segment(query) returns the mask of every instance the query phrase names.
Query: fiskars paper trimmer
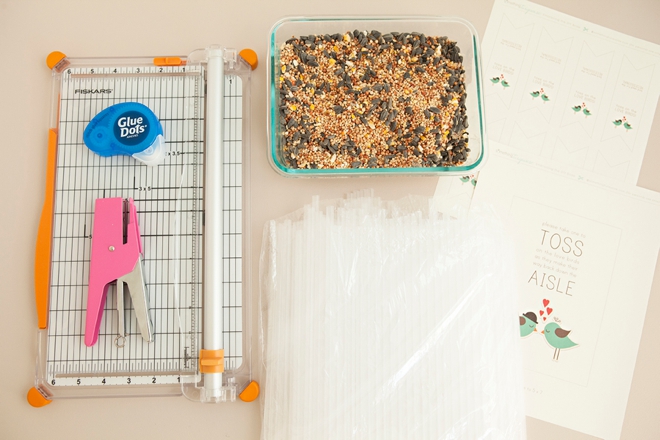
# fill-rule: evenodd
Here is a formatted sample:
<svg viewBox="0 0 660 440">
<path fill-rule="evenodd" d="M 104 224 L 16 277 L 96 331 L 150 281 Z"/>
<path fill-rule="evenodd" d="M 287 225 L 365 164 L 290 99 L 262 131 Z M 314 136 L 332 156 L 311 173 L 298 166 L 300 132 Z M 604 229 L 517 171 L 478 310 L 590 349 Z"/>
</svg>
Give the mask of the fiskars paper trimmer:
<svg viewBox="0 0 660 440">
<path fill-rule="evenodd" d="M 251 381 L 249 330 L 249 265 L 242 263 L 250 248 L 242 226 L 248 219 L 248 163 L 250 76 L 257 57 L 251 50 L 240 52 L 216 46 L 192 52 L 188 57 L 125 58 L 69 58 L 61 53 L 50 54 L 48 63 L 53 72 L 52 111 L 49 141 L 45 199 L 37 242 L 35 266 L 35 289 L 40 332 L 35 386 L 28 395 L 29 402 L 40 407 L 53 399 L 74 397 L 184 394 L 189 399 L 208 402 L 255 399 L 259 386 Z M 134 223 L 141 240 L 142 268 L 147 315 L 135 304 L 142 299 L 138 275 L 128 287 L 130 294 L 122 307 L 124 272 L 108 275 L 106 302 L 96 323 L 98 334 L 85 341 L 90 279 L 95 273 L 90 266 L 96 234 L 95 201 L 116 198 L 122 205 L 123 241 Z M 91 120 L 105 109 L 121 103 L 138 103 L 148 108 L 162 125 L 166 154 L 158 164 L 147 164 L 128 154 L 101 156 L 86 146 L 82 136 Z M 207 288 L 209 272 L 221 272 L 214 289 Z M 210 214 L 217 219 L 214 223 L 216 241 L 208 241 Z M 206 270 L 211 250 L 214 254 L 214 271 Z M 213 306 L 215 323 L 209 324 L 208 306 Z M 210 200 L 209 185 L 213 183 L 217 196 Z M 221 175 L 219 182 L 212 183 L 210 175 Z M 219 328 L 211 335 L 207 326 Z"/>
</svg>

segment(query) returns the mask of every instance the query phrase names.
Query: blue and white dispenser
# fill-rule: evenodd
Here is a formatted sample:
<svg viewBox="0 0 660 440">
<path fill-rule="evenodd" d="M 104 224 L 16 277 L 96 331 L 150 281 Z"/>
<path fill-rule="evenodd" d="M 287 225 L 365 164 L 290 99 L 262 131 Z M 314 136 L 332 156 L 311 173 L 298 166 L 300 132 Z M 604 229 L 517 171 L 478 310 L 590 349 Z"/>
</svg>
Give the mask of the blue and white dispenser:
<svg viewBox="0 0 660 440">
<path fill-rule="evenodd" d="M 147 165 L 154 166 L 162 162 L 167 154 L 167 146 L 164 140 L 162 125 L 154 113 L 145 105 L 135 102 L 124 102 L 107 107 L 93 118 L 85 129 L 83 136 L 83 141 L 88 148 L 101 156 L 106 157 L 121 155 L 131 156 Z"/>
</svg>

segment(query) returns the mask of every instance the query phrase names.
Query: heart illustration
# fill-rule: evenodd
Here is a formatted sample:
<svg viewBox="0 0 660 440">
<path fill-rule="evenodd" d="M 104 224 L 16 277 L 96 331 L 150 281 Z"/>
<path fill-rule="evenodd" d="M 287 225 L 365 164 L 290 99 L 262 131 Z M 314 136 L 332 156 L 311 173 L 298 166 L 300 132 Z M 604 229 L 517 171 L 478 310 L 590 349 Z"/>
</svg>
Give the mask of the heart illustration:
<svg viewBox="0 0 660 440">
<path fill-rule="evenodd" d="M 544 299 L 543 302 L 544 307 L 547 307 L 550 301 L 548 299 Z"/>
<path fill-rule="evenodd" d="M 548 315 L 549 315 L 553 312 L 553 308 L 549 308 L 549 306 L 546 310 Z"/>
<path fill-rule="evenodd" d="M 543 317 L 544 322 L 546 319 L 546 317 Z"/>
<path fill-rule="evenodd" d="M 544 311 L 542 310 L 539 311 L 539 312 L 542 317 L 544 315 Z"/>
</svg>

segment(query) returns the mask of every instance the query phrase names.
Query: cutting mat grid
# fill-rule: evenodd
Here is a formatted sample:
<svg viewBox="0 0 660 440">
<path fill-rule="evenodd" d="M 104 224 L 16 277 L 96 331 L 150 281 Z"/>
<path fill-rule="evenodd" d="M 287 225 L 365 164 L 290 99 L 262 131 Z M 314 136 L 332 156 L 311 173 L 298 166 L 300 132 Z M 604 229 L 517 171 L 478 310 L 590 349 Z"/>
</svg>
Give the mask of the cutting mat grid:
<svg viewBox="0 0 660 440">
<path fill-rule="evenodd" d="M 96 381 L 79 381 L 79 377 L 119 374 L 153 374 L 176 378 L 179 374 L 195 370 L 201 327 L 203 212 L 203 152 L 204 112 L 202 95 L 204 88 L 203 69 L 188 67 L 87 68 L 70 69 L 62 75 L 53 232 L 49 322 L 47 349 L 47 379 L 53 384 L 57 377 L 57 385 L 93 385 Z M 94 202 L 101 197 L 132 197 L 135 201 L 144 249 L 144 269 L 155 340 L 148 344 L 141 339 L 130 299 L 126 303 L 125 321 L 128 334 L 125 347 L 119 348 L 113 343 L 118 331 L 115 287 L 109 288 L 97 345 L 85 347 L 84 336 Z M 226 76 L 224 202 L 225 228 L 224 268 L 225 276 L 225 324 L 226 370 L 238 368 L 242 360 L 241 284 L 242 214 L 242 107 L 242 88 L 240 77 Z M 104 158 L 92 153 L 82 142 L 83 130 L 95 115 L 108 106 L 125 101 L 140 101 L 153 111 L 162 123 L 169 154 L 158 167 L 148 167 L 129 157 L 119 156 Z"/>
</svg>

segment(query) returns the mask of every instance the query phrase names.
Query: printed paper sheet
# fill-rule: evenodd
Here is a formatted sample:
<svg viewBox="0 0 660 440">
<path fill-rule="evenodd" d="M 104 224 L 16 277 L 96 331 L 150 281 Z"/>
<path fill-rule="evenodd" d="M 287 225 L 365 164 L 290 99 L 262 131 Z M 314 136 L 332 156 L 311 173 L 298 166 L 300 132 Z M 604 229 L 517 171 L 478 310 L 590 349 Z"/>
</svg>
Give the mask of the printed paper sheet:
<svg viewBox="0 0 660 440">
<path fill-rule="evenodd" d="M 484 83 L 488 138 L 539 156 L 551 159 L 621 181 L 636 184 L 639 174 L 660 91 L 660 47 L 523 0 L 496 0 L 482 43 Z"/>
<path fill-rule="evenodd" d="M 490 165 L 481 172 L 473 203 L 487 202 L 493 204 L 509 226 L 518 257 L 519 321 L 524 365 L 527 415 L 606 439 L 619 438 L 623 421 L 660 243 L 660 194 L 608 179 L 591 172 L 540 157 L 493 141 Z"/>
</svg>

